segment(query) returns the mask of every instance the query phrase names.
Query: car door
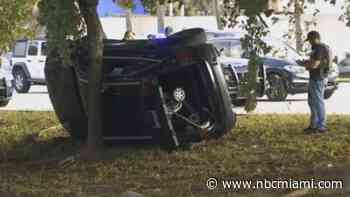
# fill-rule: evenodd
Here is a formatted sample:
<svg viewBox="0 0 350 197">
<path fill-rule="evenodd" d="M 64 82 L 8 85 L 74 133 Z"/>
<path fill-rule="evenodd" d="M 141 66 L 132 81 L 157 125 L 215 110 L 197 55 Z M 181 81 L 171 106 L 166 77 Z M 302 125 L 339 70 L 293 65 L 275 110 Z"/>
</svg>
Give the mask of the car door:
<svg viewBox="0 0 350 197">
<path fill-rule="evenodd" d="M 29 41 L 28 44 L 27 49 L 27 53 L 26 64 L 29 72 L 32 79 L 39 79 L 40 77 L 40 73 L 39 56 L 39 42 L 37 41 Z"/>
<path fill-rule="evenodd" d="M 38 71 L 39 79 L 45 79 L 45 75 L 44 70 L 47 54 L 47 43 L 45 41 L 41 41 L 43 42 L 40 42 L 40 50 L 39 50 L 40 52 L 38 58 Z"/>
</svg>

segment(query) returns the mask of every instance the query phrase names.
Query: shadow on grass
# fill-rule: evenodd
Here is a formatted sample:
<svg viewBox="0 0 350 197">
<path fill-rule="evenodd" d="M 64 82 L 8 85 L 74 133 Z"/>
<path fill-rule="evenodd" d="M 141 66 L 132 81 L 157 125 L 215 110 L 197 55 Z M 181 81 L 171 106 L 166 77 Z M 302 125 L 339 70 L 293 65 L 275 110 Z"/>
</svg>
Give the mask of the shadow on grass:
<svg viewBox="0 0 350 197">
<path fill-rule="evenodd" d="M 8 162 L 10 163 L 14 162 L 19 163 L 25 162 L 44 161 L 48 161 L 52 159 L 57 160 L 76 153 L 76 149 L 81 145 L 77 143 L 73 143 L 73 141 L 68 137 L 59 137 L 53 138 L 46 140 L 42 140 L 38 139 L 38 136 L 34 135 L 26 135 L 20 140 L 14 144 L 2 151 L 1 160 L 0 158 L 0 163 L 4 162 L 4 163 Z"/>
<path fill-rule="evenodd" d="M 68 157 L 73 156 L 75 157 L 79 155 L 84 146 L 84 141 L 74 141 L 71 137 L 67 136 L 63 137 L 57 137 L 46 139 L 40 139 L 40 137 L 34 134 L 24 136 L 21 140 L 11 145 L 11 147 L 6 150 L 1 150 L 0 163 L 8 163 L 44 165 L 56 163 L 65 159 Z M 132 152 L 154 150 L 160 149 L 159 145 L 156 144 L 152 141 L 135 141 L 137 140 L 129 141 L 110 141 L 104 141 L 103 151 L 101 157 L 97 158 L 100 160 L 114 160 L 119 158 L 124 154 L 119 154 L 122 152 Z"/>
</svg>

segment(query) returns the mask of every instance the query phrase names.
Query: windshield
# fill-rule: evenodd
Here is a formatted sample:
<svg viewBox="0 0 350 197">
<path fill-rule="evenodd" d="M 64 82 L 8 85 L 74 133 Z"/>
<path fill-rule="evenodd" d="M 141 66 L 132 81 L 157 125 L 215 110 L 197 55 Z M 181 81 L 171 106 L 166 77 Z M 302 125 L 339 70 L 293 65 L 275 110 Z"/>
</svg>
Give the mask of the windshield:
<svg viewBox="0 0 350 197">
<path fill-rule="evenodd" d="M 303 58 L 298 54 L 296 50 L 285 42 L 276 38 L 272 38 L 270 37 L 263 40 L 267 43 L 267 45 L 272 47 L 271 51 L 267 54 L 266 53 L 266 57 L 270 57 L 287 60 L 294 61 L 301 59 Z M 243 58 L 241 57 L 247 58 L 244 54 L 243 50 L 241 46 L 241 41 L 238 39 L 232 39 L 226 40 L 214 40 L 210 41 L 218 50 L 222 52 L 222 54 L 226 57 L 239 58 Z"/>
<path fill-rule="evenodd" d="M 243 52 L 241 47 L 240 40 L 214 40 L 216 41 L 212 41 L 212 43 L 217 49 L 219 51 L 226 57 L 237 58 L 241 58 Z"/>
<path fill-rule="evenodd" d="M 268 45 L 272 47 L 271 51 L 265 56 L 270 57 L 272 57 L 281 59 L 285 59 L 295 61 L 301 59 L 301 57 L 296 50 L 285 42 L 279 39 L 275 38 L 267 38 L 263 40 L 268 44 Z"/>
</svg>

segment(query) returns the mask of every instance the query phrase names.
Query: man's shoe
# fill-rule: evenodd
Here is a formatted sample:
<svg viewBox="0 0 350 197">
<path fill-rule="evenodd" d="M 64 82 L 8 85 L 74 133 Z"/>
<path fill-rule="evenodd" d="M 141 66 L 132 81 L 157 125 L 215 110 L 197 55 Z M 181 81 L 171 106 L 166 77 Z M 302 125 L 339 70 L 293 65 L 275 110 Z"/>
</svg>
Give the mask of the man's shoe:
<svg viewBox="0 0 350 197">
<path fill-rule="evenodd" d="M 321 134 L 326 133 L 329 131 L 325 128 L 321 128 L 323 129 L 317 129 L 317 132 Z"/>
<path fill-rule="evenodd" d="M 304 130 L 305 135 L 306 134 L 314 134 L 318 132 L 318 129 L 310 127 L 306 128 Z"/>
</svg>

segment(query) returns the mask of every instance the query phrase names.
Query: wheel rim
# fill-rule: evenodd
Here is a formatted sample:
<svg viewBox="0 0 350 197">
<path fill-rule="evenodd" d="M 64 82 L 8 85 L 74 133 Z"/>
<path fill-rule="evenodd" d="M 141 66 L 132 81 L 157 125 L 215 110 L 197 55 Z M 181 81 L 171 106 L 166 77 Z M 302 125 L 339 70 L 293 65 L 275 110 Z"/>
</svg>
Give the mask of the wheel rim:
<svg viewBox="0 0 350 197">
<path fill-rule="evenodd" d="M 24 85 L 24 77 L 19 73 L 17 73 L 15 77 L 15 85 L 17 89 L 22 89 Z"/>
<path fill-rule="evenodd" d="M 272 75 L 269 80 L 270 85 L 269 92 L 269 97 L 275 100 L 281 100 L 285 98 L 286 96 L 286 92 L 285 88 L 284 83 L 281 77 L 277 75 Z"/>
<path fill-rule="evenodd" d="M 171 120 L 176 128 L 177 127 L 175 121 L 174 123 L 174 118 L 179 120 L 180 119 L 182 123 L 197 129 L 202 138 L 207 138 L 214 137 L 216 133 L 212 133 L 212 129 L 215 125 L 215 121 L 211 115 L 209 110 L 206 108 L 199 111 L 195 110 L 188 102 L 184 101 L 183 103 L 177 103 L 175 106 L 174 103 L 167 102 L 167 104 L 166 105 L 171 115 Z M 203 113 L 207 114 L 204 119 L 203 117 Z M 199 114 L 202 113 L 202 115 Z"/>
</svg>

